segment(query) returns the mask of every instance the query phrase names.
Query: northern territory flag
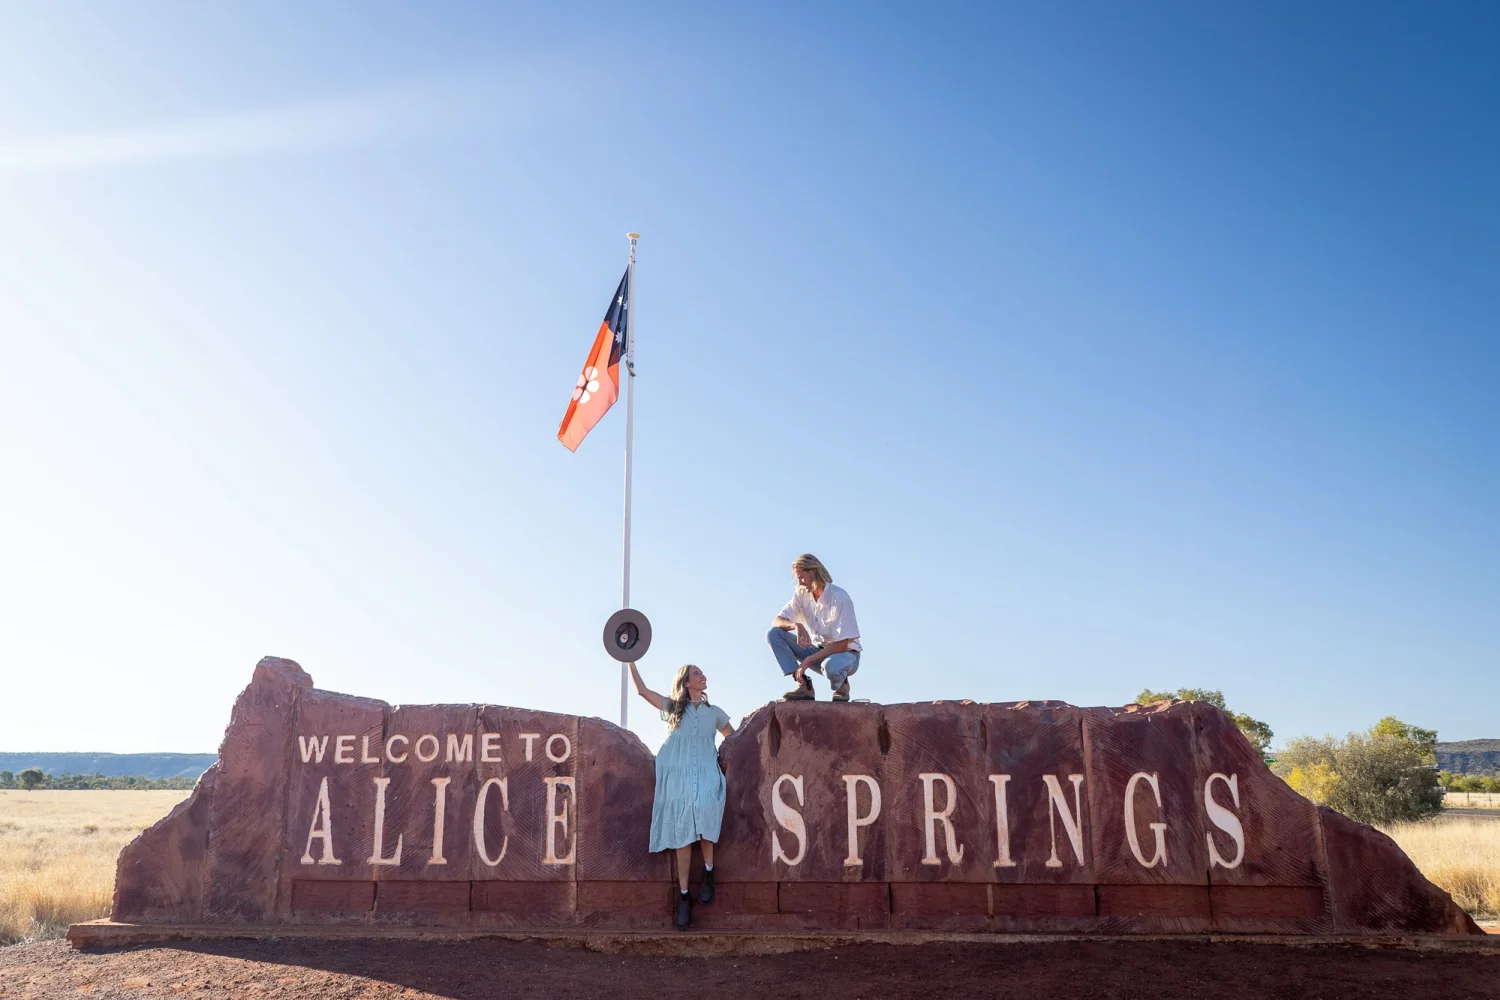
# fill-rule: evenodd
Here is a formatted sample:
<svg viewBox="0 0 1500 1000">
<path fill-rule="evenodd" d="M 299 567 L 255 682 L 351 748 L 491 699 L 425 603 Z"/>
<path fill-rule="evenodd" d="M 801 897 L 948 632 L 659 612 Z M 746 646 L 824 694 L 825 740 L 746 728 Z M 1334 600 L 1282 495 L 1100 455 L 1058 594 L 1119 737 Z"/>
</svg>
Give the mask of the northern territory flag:
<svg viewBox="0 0 1500 1000">
<path fill-rule="evenodd" d="M 577 382 L 557 435 L 560 442 L 571 451 L 575 451 L 586 435 L 599 421 L 618 397 L 620 364 L 625 351 L 628 322 L 630 272 L 627 268 L 597 334 Z"/>
</svg>

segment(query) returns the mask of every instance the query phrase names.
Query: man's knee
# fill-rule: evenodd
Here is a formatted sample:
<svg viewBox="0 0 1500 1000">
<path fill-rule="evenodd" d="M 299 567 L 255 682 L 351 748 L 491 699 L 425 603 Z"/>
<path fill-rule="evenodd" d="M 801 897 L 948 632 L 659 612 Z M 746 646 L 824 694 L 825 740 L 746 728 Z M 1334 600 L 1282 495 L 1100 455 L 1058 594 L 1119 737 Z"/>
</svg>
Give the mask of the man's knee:
<svg viewBox="0 0 1500 1000">
<path fill-rule="evenodd" d="M 783 644 L 787 642 L 788 635 L 786 631 L 778 627 L 773 626 L 767 633 L 767 641 L 772 645 Z"/>
<path fill-rule="evenodd" d="M 841 679 L 845 678 L 856 671 L 858 666 L 858 658 L 850 653 L 838 653 L 828 657 L 825 661 L 828 676 L 831 680 L 835 678 Z"/>
</svg>

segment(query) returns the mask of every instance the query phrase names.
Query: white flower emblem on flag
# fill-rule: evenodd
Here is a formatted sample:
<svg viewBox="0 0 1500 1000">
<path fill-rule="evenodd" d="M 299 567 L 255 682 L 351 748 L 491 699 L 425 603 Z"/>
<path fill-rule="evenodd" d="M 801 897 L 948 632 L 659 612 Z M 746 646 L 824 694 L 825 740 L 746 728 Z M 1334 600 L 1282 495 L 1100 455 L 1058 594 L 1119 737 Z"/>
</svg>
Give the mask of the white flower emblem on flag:
<svg viewBox="0 0 1500 1000">
<path fill-rule="evenodd" d="M 579 378 L 573 394 L 573 399 L 580 404 L 586 404 L 594 393 L 599 391 L 600 385 L 598 378 L 599 370 L 593 366 L 587 366 Z"/>
</svg>

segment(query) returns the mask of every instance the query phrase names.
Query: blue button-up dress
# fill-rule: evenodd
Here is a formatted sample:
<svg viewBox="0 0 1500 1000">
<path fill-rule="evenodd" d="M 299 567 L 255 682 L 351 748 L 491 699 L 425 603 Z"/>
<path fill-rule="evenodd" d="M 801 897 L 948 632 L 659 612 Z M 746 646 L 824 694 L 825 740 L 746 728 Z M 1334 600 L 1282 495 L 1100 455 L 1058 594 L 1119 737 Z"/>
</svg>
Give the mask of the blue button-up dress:
<svg viewBox="0 0 1500 1000">
<path fill-rule="evenodd" d="M 656 780 L 649 848 L 652 852 L 686 847 L 700 839 L 718 842 L 725 803 L 725 778 L 717 762 L 715 733 L 730 722 L 728 714 L 716 706 L 700 703 L 687 706 L 678 727 L 671 732 L 656 757 Z M 664 709 L 661 717 L 668 719 Z"/>
</svg>

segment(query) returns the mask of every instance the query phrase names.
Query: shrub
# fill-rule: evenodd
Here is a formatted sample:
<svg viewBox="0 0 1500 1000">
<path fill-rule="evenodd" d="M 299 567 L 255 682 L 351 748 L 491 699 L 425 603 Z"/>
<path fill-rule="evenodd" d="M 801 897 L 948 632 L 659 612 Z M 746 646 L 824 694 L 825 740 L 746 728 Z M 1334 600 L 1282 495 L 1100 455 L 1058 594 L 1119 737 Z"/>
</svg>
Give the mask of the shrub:
<svg viewBox="0 0 1500 1000">
<path fill-rule="evenodd" d="M 1443 805 L 1438 773 L 1432 768 L 1435 733 L 1410 727 L 1389 717 L 1365 733 L 1352 733 L 1343 739 L 1303 737 L 1292 741 L 1277 756 L 1276 770 L 1295 790 L 1315 802 L 1329 806 L 1358 821 L 1374 825 L 1418 820 L 1438 813 Z"/>
<path fill-rule="evenodd" d="M 1285 780 L 1296 791 L 1317 804 L 1327 805 L 1340 778 L 1328 761 L 1318 761 L 1303 767 L 1293 766 L 1286 775 Z"/>
<path fill-rule="evenodd" d="M 1339 778 L 1330 793 L 1327 805 L 1359 821 L 1373 825 L 1418 820 L 1435 814 L 1442 809 L 1442 793 L 1435 774 L 1420 747 L 1407 740 L 1383 735 L 1351 734 L 1337 753 L 1333 766 Z"/>
</svg>

